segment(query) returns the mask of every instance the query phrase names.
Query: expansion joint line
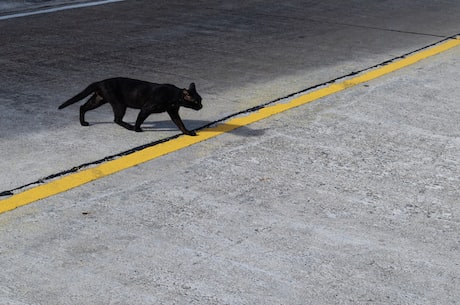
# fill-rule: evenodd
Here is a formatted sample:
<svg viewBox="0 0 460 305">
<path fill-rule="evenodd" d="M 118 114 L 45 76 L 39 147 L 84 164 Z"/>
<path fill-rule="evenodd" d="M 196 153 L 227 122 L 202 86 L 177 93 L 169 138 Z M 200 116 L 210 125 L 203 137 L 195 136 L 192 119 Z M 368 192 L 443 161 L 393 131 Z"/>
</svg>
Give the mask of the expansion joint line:
<svg viewBox="0 0 460 305">
<path fill-rule="evenodd" d="M 9 197 L 0 201 L 0 213 L 5 212 L 60 193 L 137 165 L 217 136 L 240 127 L 245 126 L 285 111 L 308 103 L 380 77 L 416 63 L 422 60 L 443 52 L 460 45 L 460 36 L 456 35 L 442 39 L 437 42 L 367 68 L 344 75 L 328 81 L 242 111 L 234 113 L 196 129 L 200 133 L 194 137 L 187 136 L 183 137 L 179 134 L 152 142 L 91 162 L 80 165 L 13 189 L 0 192 L 0 196 Z M 287 101 L 284 103 L 277 103 L 281 101 Z"/>
</svg>

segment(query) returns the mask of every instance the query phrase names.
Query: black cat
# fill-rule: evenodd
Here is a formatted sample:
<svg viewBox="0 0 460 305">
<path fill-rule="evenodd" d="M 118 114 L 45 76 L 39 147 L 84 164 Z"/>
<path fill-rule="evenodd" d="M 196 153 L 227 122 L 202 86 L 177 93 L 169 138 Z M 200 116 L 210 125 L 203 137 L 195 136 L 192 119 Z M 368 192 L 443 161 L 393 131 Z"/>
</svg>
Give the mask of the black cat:
<svg viewBox="0 0 460 305">
<path fill-rule="evenodd" d="M 193 131 L 187 130 L 179 115 L 179 109 L 181 106 L 197 110 L 202 109 L 201 97 L 197 92 L 194 83 L 191 83 L 188 89 L 181 89 L 173 85 L 167 84 L 159 84 L 138 80 L 126 78 L 112 78 L 93 83 L 81 92 L 58 107 L 60 109 L 75 103 L 93 93 L 86 103 L 80 107 L 80 122 L 82 126 L 90 125 L 85 120 L 85 113 L 106 103 L 110 103 L 113 109 L 114 115 L 114 122 L 130 130 L 134 130 L 138 132 L 142 131 L 140 126 L 150 114 L 154 113 L 167 112 L 172 120 L 183 133 L 192 136 L 197 134 Z M 140 109 L 137 119 L 134 126 L 123 121 L 127 107 L 131 108 Z"/>
</svg>

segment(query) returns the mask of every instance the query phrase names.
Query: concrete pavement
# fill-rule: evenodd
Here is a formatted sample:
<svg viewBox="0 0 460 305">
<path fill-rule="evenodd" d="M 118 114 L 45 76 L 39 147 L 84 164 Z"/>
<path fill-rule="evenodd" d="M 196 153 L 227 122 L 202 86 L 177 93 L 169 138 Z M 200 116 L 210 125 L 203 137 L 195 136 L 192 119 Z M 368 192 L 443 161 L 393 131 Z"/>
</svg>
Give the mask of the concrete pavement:
<svg viewBox="0 0 460 305">
<path fill-rule="evenodd" d="M 459 224 L 459 129 L 458 78 L 460 51 L 456 48 L 384 77 L 190 147 L 64 193 L 0 215 L 0 304 L 455 304 L 460 297 Z M 77 107 L 59 113 L 54 107 L 94 79 L 119 74 L 178 83 L 196 82 L 207 106 L 198 113 L 182 111 L 187 124 L 198 126 L 223 116 L 381 62 L 458 33 L 457 25 L 459 6 L 452 2 L 411 6 L 409 1 L 363 4 L 289 2 L 262 6 L 251 2 L 196 6 L 174 3 L 154 5 L 143 1 L 128 1 L 122 3 L 0 23 L 6 74 L 2 74 L 1 111 L 3 173 L 1 183 L 6 190 L 55 172 L 178 132 L 163 116 L 152 116 L 152 131 L 137 135 L 114 125 L 109 108 L 94 111 L 92 122 L 105 122 L 85 128 L 78 126 Z"/>
</svg>

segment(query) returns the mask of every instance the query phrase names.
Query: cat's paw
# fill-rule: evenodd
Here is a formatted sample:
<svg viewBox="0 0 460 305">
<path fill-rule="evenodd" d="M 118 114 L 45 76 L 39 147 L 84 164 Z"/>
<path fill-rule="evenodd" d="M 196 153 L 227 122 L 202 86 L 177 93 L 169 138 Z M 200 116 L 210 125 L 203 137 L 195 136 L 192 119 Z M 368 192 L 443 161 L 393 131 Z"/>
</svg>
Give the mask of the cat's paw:
<svg viewBox="0 0 460 305">
<path fill-rule="evenodd" d="M 81 122 L 81 126 L 88 126 L 91 125 L 87 122 Z"/>
<path fill-rule="evenodd" d="M 143 129 L 139 127 L 137 128 L 135 128 L 134 131 L 137 132 L 143 132 Z"/>
<path fill-rule="evenodd" d="M 188 131 L 184 133 L 187 135 L 192 136 L 196 136 L 197 135 L 195 131 Z"/>
</svg>

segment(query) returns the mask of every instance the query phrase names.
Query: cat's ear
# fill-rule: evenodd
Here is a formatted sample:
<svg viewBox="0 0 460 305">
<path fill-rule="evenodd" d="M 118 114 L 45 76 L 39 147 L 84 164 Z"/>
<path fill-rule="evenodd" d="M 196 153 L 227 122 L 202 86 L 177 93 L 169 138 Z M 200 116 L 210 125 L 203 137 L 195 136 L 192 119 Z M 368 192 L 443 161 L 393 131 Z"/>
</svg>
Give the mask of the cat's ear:
<svg viewBox="0 0 460 305">
<path fill-rule="evenodd" d="M 183 93 L 183 99 L 186 101 L 191 101 L 192 99 L 189 92 L 190 88 L 188 91 L 187 89 L 183 89 L 182 95 Z"/>
<path fill-rule="evenodd" d="M 194 91 L 196 91 L 195 83 L 191 82 L 193 83 L 190 83 L 189 88 L 189 90 Z"/>
</svg>

